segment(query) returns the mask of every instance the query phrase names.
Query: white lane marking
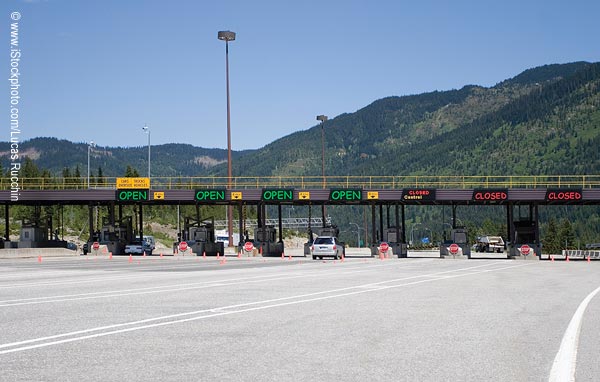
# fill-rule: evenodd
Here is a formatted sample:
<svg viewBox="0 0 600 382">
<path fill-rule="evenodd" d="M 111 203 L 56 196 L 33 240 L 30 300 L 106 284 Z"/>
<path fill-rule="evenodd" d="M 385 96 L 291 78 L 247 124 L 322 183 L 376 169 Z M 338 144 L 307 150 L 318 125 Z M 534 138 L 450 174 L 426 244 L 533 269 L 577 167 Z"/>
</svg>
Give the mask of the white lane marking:
<svg viewBox="0 0 600 382">
<path fill-rule="evenodd" d="M 336 289 L 306 294 L 219 307 L 152 318 L 136 321 L 99 327 L 11 343 L 1 344 L 0 349 L 13 348 L 5 350 L 0 350 L 0 355 L 29 350 L 78 341 L 157 327 L 200 320 L 215 317 L 273 308 L 355 295 L 395 288 L 473 275 L 479 273 L 493 272 L 535 264 L 533 261 L 499 268 L 482 270 L 476 273 L 471 272 L 463 274 L 456 274 L 440 279 L 438 275 L 482 267 L 478 266 L 432 273 L 428 275 L 421 275 Z M 383 285 L 377 289 L 369 288 L 365 289 L 365 285 L 372 286 L 424 277 L 431 277 L 426 279 L 391 285 Z M 86 334 L 109 329 L 111 331 L 93 334 Z M 36 344 L 34 343 L 51 340 L 55 341 Z M 164 322 L 148 323 L 165 320 L 173 320 Z M 179 318 L 186 316 L 196 316 L 187 318 Z M 128 328 L 122 327 L 140 325 Z M 339 293 L 324 296 L 331 293 Z M 79 336 L 71 338 L 64 337 Z M 66 339 L 55 340 L 61 338 Z M 118 328 L 122 329 L 112 330 Z"/>
<path fill-rule="evenodd" d="M 273 281 L 305 277 L 310 277 L 318 275 L 361 273 L 370 268 L 385 266 L 385 264 L 375 264 L 377 265 L 347 267 L 343 272 L 328 270 L 312 273 L 291 272 L 286 275 L 266 275 L 243 278 L 208 281 L 197 283 L 180 284 L 151 287 L 128 289 L 124 291 L 117 290 L 52 296 L 8 300 L 0 301 L 0 308 L 5 307 L 40 304 L 73 301 L 113 297 L 125 297 L 135 295 L 162 293 L 198 289 L 221 286 L 227 286 L 268 281 Z M 475 269 L 494 265 L 500 263 L 487 263 L 485 264 L 464 269 Z M 412 267 L 404 265 L 403 269 L 408 269 Z M 450 270 L 449 272 L 454 272 L 457 270 Z"/>
<path fill-rule="evenodd" d="M 0 307 L 4 307 L 39 304 L 61 302 L 85 300 L 102 298 L 117 297 L 124 297 L 136 295 L 163 293 L 218 287 L 283 280 L 314 276 L 317 274 L 305 274 L 293 273 L 285 275 L 269 275 L 235 279 L 208 281 L 200 283 L 181 284 L 151 287 L 144 288 L 128 289 L 125 291 L 114 290 L 116 291 L 93 292 L 81 294 L 64 295 L 0 301 Z M 350 274 L 366 272 L 368 270 L 362 269 L 350 269 L 348 270 L 324 273 L 320 273 L 317 275 L 340 274 Z"/>
<path fill-rule="evenodd" d="M 559 350 L 555 357 L 549 378 L 549 382 L 558 382 L 575 381 L 576 362 L 582 319 L 587 306 L 594 296 L 600 292 L 600 286 L 585 298 L 578 307 L 569 324 L 563 336 Z"/>
<path fill-rule="evenodd" d="M 78 278 L 67 280 L 63 279 L 54 281 L 45 281 L 27 282 L 16 284 L 0 285 L 0 289 L 8 289 L 24 287 L 27 288 L 52 285 L 64 285 L 88 283 L 98 281 L 143 278 L 149 278 L 148 274 L 131 275 L 130 270 L 126 270 L 111 268 L 106 268 L 102 269 L 86 269 L 86 271 L 93 271 L 94 275 L 89 275 L 89 278 Z M 209 260 L 202 260 L 202 262 L 197 262 L 175 265 L 156 267 L 158 266 L 145 266 L 135 265 L 134 271 L 147 271 L 145 270 L 162 271 L 182 269 L 190 271 L 197 271 L 209 269 L 208 267 L 218 264 Z M 97 273 L 103 271 L 117 272 L 120 274 L 107 277 Z M 53 273 L 53 276 L 59 276 L 63 277 L 63 273 Z M 7 282 L 11 280 L 0 280 L 2 282 Z M 42 269 L 45 271 L 51 271 L 51 269 Z M 243 264 L 252 264 L 250 261 Z M 64 276 L 73 275 L 69 273 Z M 167 265 L 165 262 L 161 264 Z M 194 265 L 193 269 L 190 265 Z M 37 273 L 32 275 L 37 276 Z M 237 260 L 230 260 L 233 262 Z"/>
</svg>

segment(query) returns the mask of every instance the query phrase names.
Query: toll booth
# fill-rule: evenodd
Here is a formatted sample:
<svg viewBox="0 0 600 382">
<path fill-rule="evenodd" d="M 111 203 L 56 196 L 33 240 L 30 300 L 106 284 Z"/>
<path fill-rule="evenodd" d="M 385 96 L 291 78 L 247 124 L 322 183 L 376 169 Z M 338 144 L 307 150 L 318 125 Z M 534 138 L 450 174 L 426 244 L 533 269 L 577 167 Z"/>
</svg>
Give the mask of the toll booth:
<svg viewBox="0 0 600 382">
<path fill-rule="evenodd" d="M 102 226 L 98 233 L 98 241 L 100 245 L 106 245 L 108 251 L 115 255 L 120 255 L 125 254 L 125 246 L 133 241 L 133 237 L 132 218 L 129 216 L 111 221 L 110 216 L 108 217 L 103 217 L 102 222 Z M 93 241 L 88 243 L 88 248 L 92 248 Z"/>
<path fill-rule="evenodd" d="M 453 228 L 450 232 L 450 238 L 444 241 L 440 245 L 440 257 L 445 258 L 443 257 L 451 256 L 448 249 L 452 244 L 457 244 L 461 250 L 463 256 L 470 258 L 471 252 L 471 248 L 468 239 L 468 230 L 463 227 L 459 228 Z"/>
<path fill-rule="evenodd" d="M 254 246 L 259 249 L 263 256 L 281 256 L 284 252 L 284 243 L 281 241 L 276 241 L 276 237 L 277 231 L 273 226 L 256 227 L 254 236 L 255 238 Z"/>
<path fill-rule="evenodd" d="M 539 228 L 536 220 L 521 220 L 513 222 L 513 236 L 508 245 L 509 257 L 518 257 L 523 255 L 519 249 L 525 245 L 532 249 L 537 256 L 541 256 L 541 244 L 539 238 Z"/>
<path fill-rule="evenodd" d="M 538 204 L 531 204 L 529 205 L 509 205 L 507 208 L 507 221 L 509 230 L 507 247 L 508 251 L 508 257 L 512 258 L 524 256 L 526 258 L 535 258 L 536 255 L 541 260 L 541 253 L 542 245 L 540 241 Z M 521 251 L 522 247 L 530 249 L 526 252 L 533 250 L 533 253 L 526 253 Z"/>
<path fill-rule="evenodd" d="M 371 231 L 371 257 L 379 255 L 379 244 L 385 241 L 399 259 L 408 257 L 408 246 L 406 241 L 405 228 L 405 212 L 404 205 L 394 204 L 396 205 L 386 205 L 384 214 L 384 205 L 379 205 L 379 227 L 376 223 L 376 205 L 372 203 L 371 210 L 371 222 L 372 226 Z M 386 224 L 384 226 L 384 216 Z"/>
<path fill-rule="evenodd" d="M 408 253 L 408 248 L 407 244 L 403 242 L 402 238 L 401 229 L 396 227 L 389 227 L 383 231 L 383 241 L 388 243 L 389 247 L 393 249 L 393 254 L 396 254 L 398 258 L 406 258 Z"/>
<path fill-rule="evenodd" d="M 56 233 L 53 230 L 52 217 L 48 216 L 42 218 L 36 216 L 31 219 L 23 219 L 21 227 L 19 240 L 17 244 L 18 248 L 67 248 L 67 242 L 59 240 Z M 39 211 L 37 209 L 35 215 L 38 215 Z"/>
<path fill-rule="evenodd" d="M 277 205 L 279 226 L 279 234 L 273 225 L 266 225 L 266 204 L 259 204 L 257 208 L 257 219 L 258 225 L 254 232 L 254 245 L 263 256 L 281 256 L 284 252 L 284 245 L 282 235 L 281 204 Z"/>
<path fill-rule="evenodd" d="M 184 218 L 184 229 L 182 237 L 187 243 L 192 252 L 199 256 L 202 255 L 211 256 L 224 255 L 224 242 L 216 242 L 214 223 L 214 218 L 200 219 L 189 217 Z"/>
</svg>

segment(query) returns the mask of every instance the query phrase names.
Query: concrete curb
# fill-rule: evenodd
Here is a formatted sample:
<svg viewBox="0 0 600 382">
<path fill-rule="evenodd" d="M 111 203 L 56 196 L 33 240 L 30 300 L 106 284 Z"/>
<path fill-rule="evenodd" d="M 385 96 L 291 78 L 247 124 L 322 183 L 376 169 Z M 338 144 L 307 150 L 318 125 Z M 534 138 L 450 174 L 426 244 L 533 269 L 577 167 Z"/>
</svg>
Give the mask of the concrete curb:
<svg viewBox="0 0 600 382">
<path fill-rule="evenodd" d="M 45 257 L 77 257 L 81 255 L 80 251 L 65 249 L 67 248 L 20 248 L 14 249 L 0 249 L 0 259 L 30 258 Z"/>
</svg>

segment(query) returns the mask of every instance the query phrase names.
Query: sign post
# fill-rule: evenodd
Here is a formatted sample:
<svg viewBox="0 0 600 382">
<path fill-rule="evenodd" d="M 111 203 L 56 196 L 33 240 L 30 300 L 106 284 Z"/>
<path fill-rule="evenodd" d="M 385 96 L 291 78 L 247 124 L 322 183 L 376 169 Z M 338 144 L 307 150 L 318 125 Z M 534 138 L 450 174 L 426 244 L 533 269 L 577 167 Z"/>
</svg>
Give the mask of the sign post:
<svg viewBox="0 0 600 382">
<path fill-rule="evenodd" d="M 183 241 L 181 243 L 180 241 L 178 248 L 180 252 L 185 253 L 188 249 L 189 248 L 187 242 Z"/>
<path fill-rule="evenodd" d="M 523 244 L 519 249 L 519 250 L 523 256 L 528 256 L 531 252 L 531 246 L 530 248 L 527 244 Z"/>
<path fill-rule="evenodd" d="M 389 257 L 388 252 L 388 251 L 390 248 L 388 243 L 386 242 L 382 242 L 379 247 L 380 252 L 380 256 L 385 256 L 386 258 Z"/>
<path fill-rule="evenodd" d="M 456 256 L 459 252 L 460 248 L 456 243 L 452 243 L 448 248 L 448 250 L 451 255 Z"/>
<path fill-rule="evenodd" d="M 245 251 L 247 256 L 254 251 L 254 246 L 252 242 L 246 242 L 244 245 L 244 251 Z"/>
</svg>

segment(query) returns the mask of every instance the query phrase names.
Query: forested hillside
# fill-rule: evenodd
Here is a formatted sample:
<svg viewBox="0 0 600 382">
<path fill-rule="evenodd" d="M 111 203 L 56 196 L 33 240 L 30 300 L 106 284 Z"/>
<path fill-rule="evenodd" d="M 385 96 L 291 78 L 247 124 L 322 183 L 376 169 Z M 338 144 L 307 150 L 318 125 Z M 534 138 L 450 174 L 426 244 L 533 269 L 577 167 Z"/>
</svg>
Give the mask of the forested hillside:
<svg viewBox="0 0 600 382">
<path fill-rule="evenodd" d="M 578 174 L 596 173 L 600 172 L 600 160 L 596 150 L 600 145 L 600 64 L 575 63 L 563 65 L 551 65 L 530 70 L 490 88 L 466 86 L 461 89 L 410 96 L 383 98 L 354 113 L 344 114 L 325 122 L 326 173 L 341 175 L 363 174 L 394 175 L 426 174 L 493 175 Z M 257 151 L 244 156 L 234 163 L 234 172 L 258 175 L 319 175 L 321 166 L 321 127 L 317 125 L 309 130 L 296 133 L 276 141 Z M 223 173 L 223 168 L 218 166 L 212 169 Z"/>
<path fill-rule="evenodd" d="M 325 141 L 325 172 L 329 175 L 591 175 L 600 175 L 600 63 L 575 62 L 529 69 L 492 87 L 469 85 L 457 90 L 439 91 L 407 96 L 382 98 L 359 110 L 334 117 L 324 123 Z M 321 172 L 321 125 L 316 125 L 306 130 L 299 131 L 277 140 L 259 149 L 233 153 L 233 176 L 319 176 Z M 36 138 L 22 143 L 21 152 L 25 156 L 22 177 L 34 175 L 52 178 L 71 176 L 80 177 L 87 173 L 87 143 L 74 143 L 54 138 Z M 209 149 L 180 144 L 152 145 L 152 176 L 174 176 L 225 175 L 227 152 L 222 149 Z M 147 167 L 147 146 L 129 148 L 113 147 L 95 147 L 90 150 L 92 176 L 122 176 L 129 172 L 145 176 Z M 545 207 L 541 212 L 544 231 L 550 221 L 568 223 L 571 218 L 576 236 L 581 242 L 600 241 L 600 213 L 597 205 L 571 209 Z M 474 234 L 482 229 L 502 233 L 504 221 L 497 217 L 504 212 L 488 208 L 469 208 L 461 211 L 461 217 Z M 440 236 L 448 222 L 443 210 L 432 208 L 407 210 L 408 225 L 425 224 Z M 332 206 L 329 211 L 348 239 L 354 235 L 347 225 L 366 221 L 363 208 Z M 0 158 L 4 174 L 8 166 L 9 143 L 0 141 Z M 290 216 L 306 213 L 300 208 L 287 212 Z"/>
<path fill-rule="evenodd" d="M 196 147 L 189 144 L 165 144 L 151 146 L 151 171 L 154 176 L 195 176 L 206 175 L 207 169 L 227 161 L 227 151 L 223 149 L 215 149 Z M 46 138 L 35 138 L 21 143 L 20 148 L 22 159 L 29 158 L 41 171 L 46 170 L 50 176 L 61 176 L 67 168 L 70 174 L 75 174 L 78 168 L 80 174 L 87 174 L 88 143 L 77 143 L 50 137 Z M 113 177 L 125 175 L 127 167 L 134 169 L 142 176 L 146 176 L 148 164 L 148 146 L 132 147 L 109 147 L 93 146 L 89 148 L 90 160 L 91 175 L 97 176 L 100 168 L 101 175 Z M 0 142 L 0 154 L 1 164 L 4 169 L 8 168 L 10 146 L 8 142 Z M 252 151 L 234 152 L 232 154 L 233 160 Z"/>
</svg>

